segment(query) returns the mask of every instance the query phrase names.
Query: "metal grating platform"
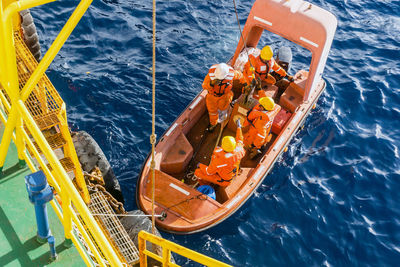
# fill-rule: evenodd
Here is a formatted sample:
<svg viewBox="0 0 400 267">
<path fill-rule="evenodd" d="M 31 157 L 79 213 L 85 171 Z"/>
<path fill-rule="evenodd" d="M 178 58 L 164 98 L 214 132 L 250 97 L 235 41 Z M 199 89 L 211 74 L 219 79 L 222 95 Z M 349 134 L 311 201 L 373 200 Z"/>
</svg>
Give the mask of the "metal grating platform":
<svg viewBox="0 0 400 267">
<path fill-rule="evenodd" d="M 41 129 L 50 127 L 60 122 L 55 115 L 60 112 L 63 102 L 60 96 L 48 78 L 46 74 L 44 74 L 29 96 L 25 103 L 28 109 Z M 38 64 L 29 51 L 21 37 L 19 32 L 17 30 L 14 34 L 15 48 L 16 46 L 17 63 L 19 83 L 20 90 L 22 89 L 36 68 Z"/>
<path fill-rule="evenodd" d="M 66 142 L 61 133 L 56 133 L 56 134 L 49 136 L 46 137 L 46 139 L 48 143 L 53 150 L 61 147 L 65 145 L 66 143 Z M 35 140 L 33 143 L 40 154 L 42 154 L 43 153 L 38 145 Z"/>
<path fill-rule="evenodd" d="M 91 197 L 91 202 L 88 207 L 92 214 L 103 214 L 101 215 L 93 215 L 99 223 L 100 222 L 107 231 L 108 236 L 129 265 L 136 264 L 139 260 L 139 253 L 136 247 L 126 231 L 115 214 L 105 197 L 101 192 L 97 192 L 90 195 Z M 111 216 L 107 216 L 108 213 Z"/>
</svg>

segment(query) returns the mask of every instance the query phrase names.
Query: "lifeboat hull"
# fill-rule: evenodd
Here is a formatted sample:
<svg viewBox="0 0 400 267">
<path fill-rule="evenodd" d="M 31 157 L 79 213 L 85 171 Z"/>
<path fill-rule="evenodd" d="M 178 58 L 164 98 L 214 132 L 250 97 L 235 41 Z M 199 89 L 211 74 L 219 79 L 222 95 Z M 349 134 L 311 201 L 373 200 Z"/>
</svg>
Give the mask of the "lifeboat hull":
<svg viewBox="0 0 400 267">
<path fill-rule="evenodd" d="M 295 81 L 277 93 L 277 87 L 269 85 L 265 92 L 278 96 L 276 103 L 282 107 L 282 113 L 277 116 L 272 129 L 271 139 L 256 158 L 250 159 L 247 154 L 241 161 L 239 171 L 228 187 L 213 186 L 215 193 L 215 199 L 196 190 L 196 181 L 191 179 L 198 163 L 209 164 L 211 155 L 221 135 L 235 135 L 235 122 L 238 117 L 244 118 L 251 106 L 245 106 L 241 93 L 241 84 L 234 86 L 235 97 L 237 101 L 230 112 L 229 121 L 221 131 L 221 124 L 211 133 L 205 131 L 209 122 L 205 99 L 207 92 L 201 91 L 161 137 L 155 147 L 154 174 L 151 170 L 150 154 L 144 164 L 138 180 L 136 197 L 138 206 L 147 214 L 152 214 L 154 198 L 154 214 L 161 217 L 156 218 L 156 226 L 163 230 L 172 233 L 185 234 L 199 232 L 222 222 L 243 205 L 260 185 L 291 140 L 310 112 L 325 88 L 325 83 L 321 77 L 337 25 L 336 18 L 329 12 L 303 1 L 299 7 L 297 1 L 256 0 L 251 10 L 243 30 L 243 38 L 239 42 L 230 63 L 232 67 L 245 48 L 256 47 L 264 30 L 277 34 L 310 51 L 312 56 L 309 69 L 298 71 L 294 77 Z"/>
</svg>

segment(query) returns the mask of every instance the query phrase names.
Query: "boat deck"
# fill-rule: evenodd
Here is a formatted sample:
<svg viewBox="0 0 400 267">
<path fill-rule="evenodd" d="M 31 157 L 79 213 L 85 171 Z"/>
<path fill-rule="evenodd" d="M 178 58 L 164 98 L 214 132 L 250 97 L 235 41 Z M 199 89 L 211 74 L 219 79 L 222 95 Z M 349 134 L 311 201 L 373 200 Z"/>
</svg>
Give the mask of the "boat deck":
<svg viewBox="0 0 400 267">
<path fill-rule="evenodd" d="M 49 224 L 56 241 L 56 250 L 59 258 L 54 262 L 50 262 L 50 253 L 48 244 L 39 244 L 36 240 L 37 227 L 35 217 L 34 206 L 29 202 L 28 195 L 26 190 L 24 177 L 31 172 L 28 167 L 20 169 L 18 165 L 17 149 L 12 142 L 9 149 L 4 167 L 4 174 L 0 179 L 0 266 L 43 266 L 47 265 L 56 266 L 86 266 L 75 247 L 67 248 L 63 247 L 64 236 L 63 227 L 57 216 L 49 204 L 48 209 Z M 3 136 L 4 125 L 0 123 L 0 136 Z"/>
</svg>

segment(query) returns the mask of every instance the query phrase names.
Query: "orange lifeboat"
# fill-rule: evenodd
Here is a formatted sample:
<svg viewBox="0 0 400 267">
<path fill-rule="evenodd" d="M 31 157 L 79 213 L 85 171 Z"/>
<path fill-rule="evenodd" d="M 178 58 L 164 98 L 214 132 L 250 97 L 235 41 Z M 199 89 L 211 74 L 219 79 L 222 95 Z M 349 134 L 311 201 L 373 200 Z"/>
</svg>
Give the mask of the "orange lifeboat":
<svg viewBox="0 0 400 267">
<path fill-rule="evenodd" d="M 311 63 L 308 70 L 300 70 L 294 76 L 295 80 L 281 93 L 277 103 L 281 106 L 282 110 L 275 118 L 272 129 L 272 138 L 260 155 L 251 160 L 247 154 L 242 160 L 238 174 L 227 187 L 214 186 L 215 192 L 215 200 L 195 189 L 195 181 L 191 180 L 191 176 L 198 163 L 209 164 L 211 155 L 217 141 L 221 125 L 212 134 L 205 131 L 209 122 L 205 99 L 207 91 L 201 91 L 163 135 L 155 147 L 155 213 L 163 216 L 155 218 L 157 227 L 167 232 L 183 234 L 199 232 L 220 223 L 234 213 L 254 192 L 272 168 L 279 156 L 285 149 L 310 112 L 325 88 L 325 84 L 322 75 L 337 25 L 337 19 L 329 12 L 304 1 L 256 0 L 250 12 L 243 30 L 243 38 L 239 42 L 235 52 L 229 63 L 232 67 L 246 46 L 256 48 L 263 31 L 269 31 L 305 48 L 311 52 Z M 147 214 L 152 214 L 152 184 L 149 154 L 139 177 L 136 196 L 138 206 Z M 232 109 L 227 125 L 222 130 L 222 136 L 235 134 L 235 121 L 238 117 L 245 117 L 250 107 L 243 104 L 240 87 L 236 85 L 234 90 L 237 100 Z M 277 87 L 269 84 L 267 94 L 276 95 Z M 242 40 L 246 40 L 245 46 Z"/>
</svg>

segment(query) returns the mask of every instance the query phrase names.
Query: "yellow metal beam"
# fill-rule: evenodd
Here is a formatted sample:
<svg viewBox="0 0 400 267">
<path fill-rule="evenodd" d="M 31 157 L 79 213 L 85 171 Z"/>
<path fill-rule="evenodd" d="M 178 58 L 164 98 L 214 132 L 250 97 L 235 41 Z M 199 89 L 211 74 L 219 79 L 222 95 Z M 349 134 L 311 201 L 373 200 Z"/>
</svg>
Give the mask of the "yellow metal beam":
<svg viewBox="0 0 400 267">
<path fill-rule="evenodd" d="M 150 242 L 154 244 L 162 247 L 163 251 L 163 266 L 174 266 L 170 260 L 171 251 L 177 254 L 197 262 L 203 265 L 217 267 L 228 267 L 232 265 L 229 265 L 194 251 L 162 238 L 144 231 L 143 230 L 139 232 L 138 238 L 139 244 L 140 262 L 140 266 L 145 266 L 147 260 L 145 255 L 150 255 L 158 260 L 160 260 L 159 256 L 154 257 L 154 254 L 147 250 L 146 249 L 146 241 Z"/>
<path fill-rule="evenodd" d="M 61 108 L 61 112 L 58 116 L 60 123 L 60 130 L 67 143 L 64 147 L 64 153 L 68 155 L 72 161 L 75 167 L 75 176 L 77 184 L 82 193 L 85 203 L 90 203 L 90 196 L 86 184 L 77 154 L 71 137 L 70 132 L 67 121 L 66 110 L 65 102 L 63 103 Z"/>
<path fill-rule="evenodd" d="M 17 103 L 19 110 L 28 128 L 51 165 L 56 177 L 59 181 L 63 191 L 69 194 L 74 206 L 77 210 L 85 222 L 87 227 L 95 239 L 97 243 L 102 250 L 107 260 L 110 262 L 111 266 L 122 266 L 122 264 L 114 250 L 90 212 L 88 208 L 81 198 L 72 182 L 49 145 L 40 130 L 37 126 L 29 112 L 25 106 L 23 101 L 19 100 Z"/>
<path fill-rule="evenodd" d="M 90 5 L 93 0 L 82 0 L 79 4 L 62 29 L 51 46 L 50 47 L 25 85 L 21 92 L 21 98 L 24 102 L 26 100 L 31 92 L 55 57 L 71 33 Z"/>
<path fill-rule="evenodd" d="M 34 172 L 36 171 L 36 167 L 33 162 L 32 160 L 26 151 L 24 151 L 24 153 L 23 157 L 28 165 L 29 168 Z M 3 123 L 5 126 L 7 123 L 7 119 L 5 115 L 6 114 L 3 114 L 4 109 L 5 108 L 0 105 L 0 119 Z M 16 136 L 13 132 L 12 137 L 13 140 L 15 144 L 16 142 Z M 25 131 L 22 133 L 26 135 Z M 33 147 L 33 144 L 32 145 Z"/>
<path fill-rule="evenodd" d="M 4 165 L 9 146 L 16 123 L 18 114 L 18 111 L 15 107 L 11 109 L 11 112 L 7 121 L 7 125 L 6 123 L 5 128 L 1 141 L 0 148 L 0 171 Z"/>
<path fill-rule="evenodd" d="M 80 241 L 75 234 L 72 234 L 71 237 L 72 240 L 75 245 L 76 248 L 86 264 L 86 266 L 94 266 L 92 261 L 88 255 L 87 251 L 82 245 Z M 58 204 L 54 199 L 50 202 L 50 203 L 54 210 L 60 221 L 63 222 L 64 219 L 63 214 Z M 83 228 L 82 229 L 78 227 L 79 231 L 82 233 L 82 231 L 85 232 Z M 94 250 L 89 246 L 92 252 L 97 252 L 97 250 Z M 101 258 L 100 256 L 99 259 Z M 105 265 L 100 265 L 103 266 Z"/>
<path fill-rule="evenodd" d="M 33 7 L 39 5 L 51 2 L 56 0 L 22 0 L 13 2 L 6 6 L 1 14 L 1 29 L 2 27 L 1 35 L 2 33 L 1 39 L 3 40 L 4 64 L 2 68 L 4 74 L 3 78 L 7 76 L 7 82 L 3 82 L 3 86 L 9 95 L 12 103 L 17 101 L 19 93 L 18 74 L 17 75 L 16 56 L 15 49 L 13 41 L 13 36 L 12 17 L 16 15 L 19 11 Z"/>
<path fill-rule="evenodd" d="M 45 163 L 34 145 L 25 131 L 23 131 L 23 134 L 26 141 L 26 143 L 30 149 L 33 155 L 36 159 L 44 172 L 49 183 L 58 193 L 61 191 L 60 185 L 59 185 Z M 33 171 L 31 172 L 36 172 L 36 169 L 29 168 Z"/>
<path fill-rule="evenodd" d="M 18 30 L 20 29 L 21 19 L 21 18 L 17 12 L 13 17 L 12 19 L 13 23 L 13 28 L 14 30 Z M 16 1 L 18 0 L 2 0 L 4 4 L 4 7 L 6 7 L 11 3 Z"/>
<path fill-rule="evenodd" d="M 16 140 L 15 145 L 16 143 L 17 149 L 19 162 L 21 165 L 21 160 L 25 159 L 24 158 L 24 155 L 26 151 L 25 146 L 25 140 L 24 136 L 22 132 L 24 131 L 23 126 L 23 121 L 21 117 L 19 115 L 18 118 L 16 122 L 16 126 L 15 130 L 16 136 Z"/>
<path fill-rule="evenodd" d="M 24 157 L 32 170 L 36 168 L 25 150 L 24 138 L 36 157 L 41 158 L 23 128 L 22 118 L 52 167 L 53 173 L 48 170 L 43 161 L 39 162 L 59 193 L 62 188 L 63 199 L 65 203 L 63 215 L 53 200 L 52 204 L 65 227 L 67 237 L 72 238 L 86 264 L 90 264 L 90 259 L 78 241 L 75 235 L 71 234 L 73 219 L 85 238 L 100 265 L 104 266 L 103 258 L 91 240 L 92 236 L 108 263 L 112 266 L 122 266 L 121 262 L 110 243 L 93 217 L 67 174 L 63 168 L 27 109 L 24 102 L 38 82 L 53 59 L 89 6 L 92 0 L 82 0 L 67 22 L 43 59 L 31 76 L 20 94 L 16 61 L 16 51 L 14 45 L 12 22 L 13 16 L 19 16 L 18 12 L 35 6 L 48 3 L 55 0 L 23 0 L 19 1 L 5 0 L 0 0 L 0 56 L 1 60 L 0 65 L 0 82 L 10 98 L 10 104 L 4 94 L 0 95 L 1 100 L 9 114 L 7 122 L 4 114 L 0 115 L 6 126 L 0 146 L 0 166 L 4 165 L 4 161 L 15 126 L 17 126 L 16 142 L 19 149 L 19 155 Z M 86 232 L 71 206 L 71 201 L 79 213 L 91 237 Z"/>
<path fill-rule="evenodd" d="M 98 250 L 92 240 L 89 236 L 86 230 L 82 225 L 76 213 L 72 212 L 72 216 L 75 223 L 81 235 L 82 235 L 90 250 L 94 255 L 94 256 L 97 260 L 99 265 L 103 267 L 105 267 L 106 266 L 103 260 L 103 257 L 100 255 Z"/>
</svg>

